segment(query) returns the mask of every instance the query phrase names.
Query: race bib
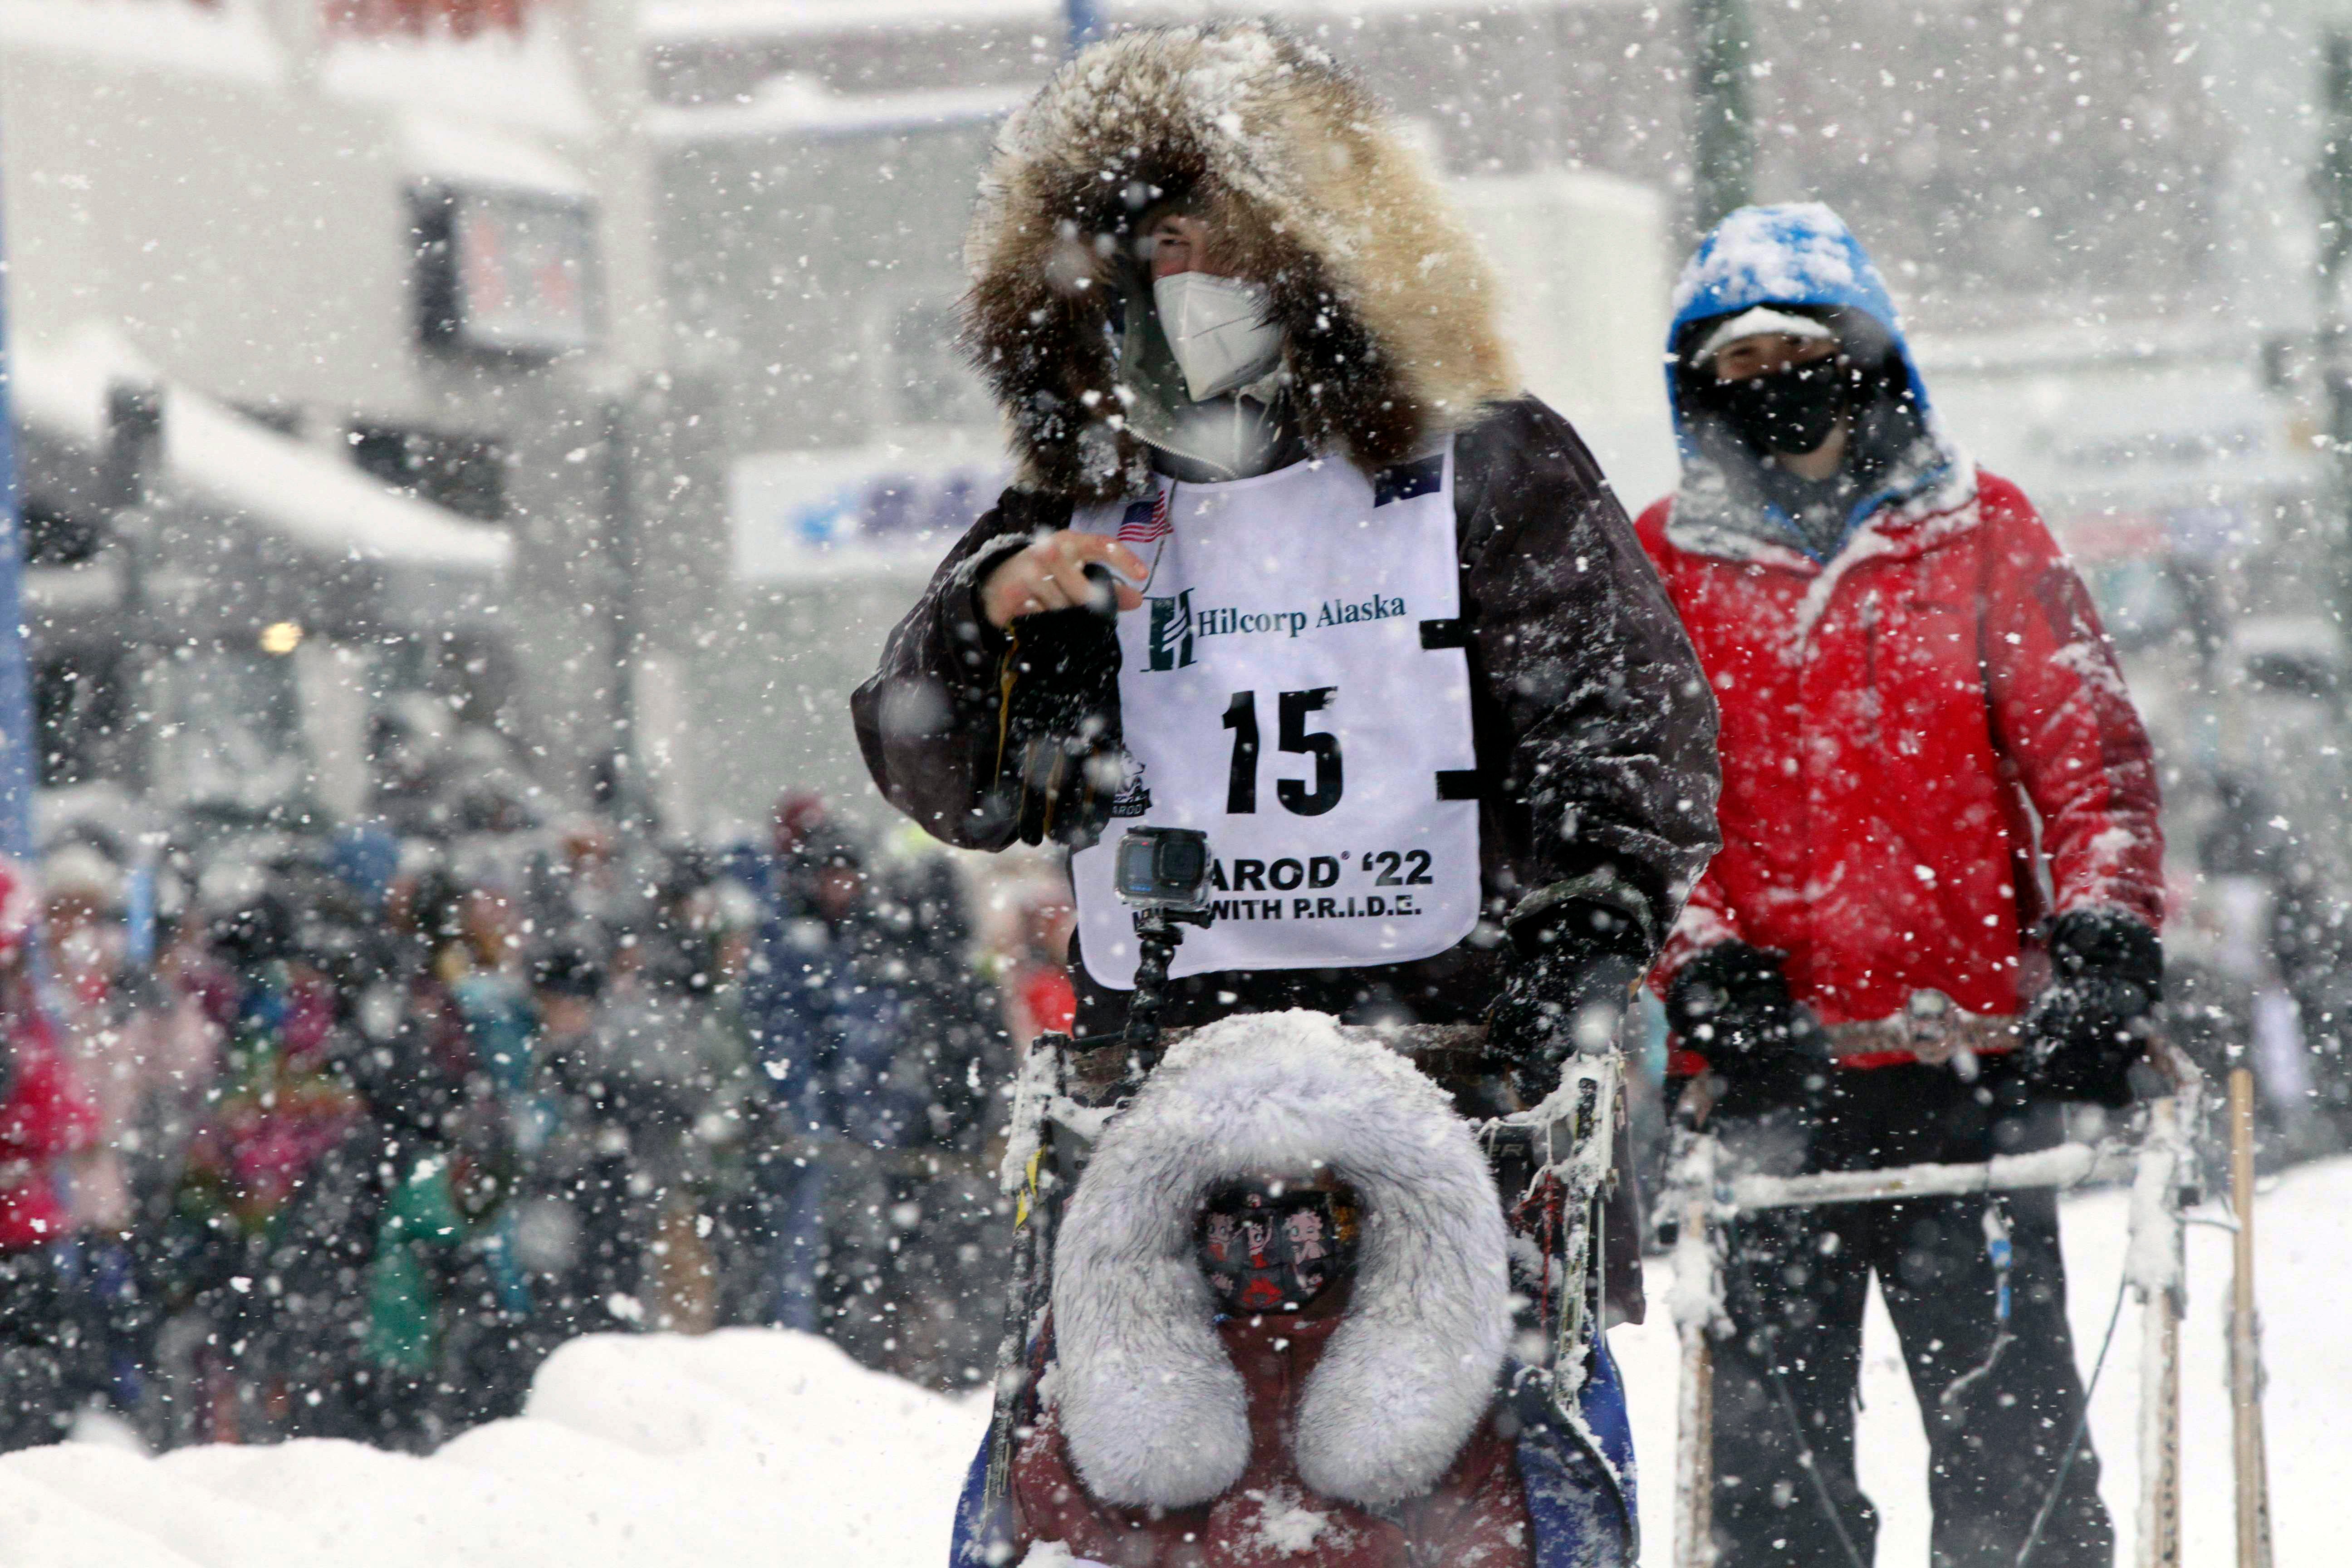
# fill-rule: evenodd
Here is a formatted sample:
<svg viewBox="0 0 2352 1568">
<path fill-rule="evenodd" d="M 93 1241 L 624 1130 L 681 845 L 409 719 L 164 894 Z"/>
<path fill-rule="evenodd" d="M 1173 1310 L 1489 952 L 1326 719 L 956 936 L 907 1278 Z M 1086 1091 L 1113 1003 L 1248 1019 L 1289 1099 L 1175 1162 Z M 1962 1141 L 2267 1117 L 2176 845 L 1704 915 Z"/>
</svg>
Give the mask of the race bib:
<svg viewBox="0 0 2352 1568">
<path fill-rule="evenodd" d="M 1188 933 L 1171 973 L 1367 966 L 1427 958 L 1461 942 L 1479 918 L 1481 885 L 1468 667 L 1461 623 L 1451 444 L 1443 451 L 1370 476 L 1341 459 L 1316 459 L 1256 478 L 1215 485 L 1160 479 L 1152 497 L 1080 511 L 1073 527 L 1118 537 L 1154 566 L 1142 607 L 1118 616 L 1126 775 L 1101 842 L 1072 858 L 1085 965 L 1098 984 L 1130 989 L 1139 955 L 1129 910 L 1112 889 L 1116 841 L 1131 826 L 1202 828 L 1210 837 L 1215 924 Z"/>
</svg>

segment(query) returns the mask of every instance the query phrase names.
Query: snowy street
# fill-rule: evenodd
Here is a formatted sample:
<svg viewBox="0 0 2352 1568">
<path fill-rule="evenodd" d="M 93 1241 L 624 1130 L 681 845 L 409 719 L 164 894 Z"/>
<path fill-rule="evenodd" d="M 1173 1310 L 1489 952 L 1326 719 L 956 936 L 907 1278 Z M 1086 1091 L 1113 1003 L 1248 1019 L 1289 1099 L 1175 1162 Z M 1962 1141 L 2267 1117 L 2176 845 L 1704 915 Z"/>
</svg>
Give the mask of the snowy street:
<svg viewBox="0 0 2352 1568">
<path fill-rule="evenodd" d="M 0 1568 L 2329 1568 L 2352 1436 L 2352 0 L 0 0 Z M 1711 1384 L 1683 1383 L 1675 1300 L 1720 1310 Z M 1639 1256 L 1663 1187 L 1686 1258 Z M 2255 1247 L 2263 1324 L 2231 1270 Z"/>
<path fill-rule="evenodd" d="M 541 1372 L 525 1416 L 484 1426 L 425 1460 L 331 1441 L 192 1448 L 154 1460 L 82 1442 L 0 1458 L 0 1568 L 782 1568 L 856 1562 L 863 1568 L 940 1568 L 954 1494 L 986 1412 L 856 1368 L 830 1345 L 793 1334 L 735 1329 L 706 1337 L 590 1338 L 566 1347 Z M 2352 1253 L 2339 1217 L 2352 1196 L 2352 1161 L 2336 1160 L 2289 1172 L 2257 1208 L 2272 1376 L 2265 1406 L 2279 1564 L 2293 1568 L 2331 1561 L 2332 1482 L 2351 1455 L 2352 1320 L 2336 1300 Z M 2227 1232 L 2199 1225 L 2189 1232 L 2189 1315 L 2184 1329 L 2185 1563 L 2211 1568 L 2230 1561 L 2229 1424 L 2221 1321 L 2230 1263 Z M 1926 1560 L 1925 1445 L 1885 1320 L 1873 1307 L 1860 1432 L 1862 1480 L 1882 1510 L 1881 1564 L 1911 1568 Z M 1675 1348 L 1663 1305 L 1671 1273 L 1653 1265 L 1651 1323 L 1612 1335 L 1632 1391 L 1643 1468 L 1644 1563 L 1668 1562 Z M 2115 1191 L 2078 1198 L 2064 1209 L 2072 1317 L 2086 1373 L 2111 1308 L 2123 1250 L 2124 1194 Z M 2137 1308 L 2128 1305 L 2094 1402 L 2094 1431 L 2124 1562 L 2131 1557 Z"/>
<path fill-rule="evenodd" d="M 2264 1408 L 2278 1564 L 2284 1568 L 2336 1562 L 2326 1543 L 2334 1529 L 2329 1488 L 2352 1452 L 2352 1322 L 2336 1304 L 2352 1251 L 2338 1217 L 2352 1194 L 2352 1161 L 2336 1160 L 2292 1171 L 2257 1205 L 2258 1267 L 2271 1378 Z M 2231 1437 L 2223 1321 L 2229 1286 L 2230 1233 L 2192 1223 L 2187 1236 L 2189 1306 L 2182 1330 L 2183 1563 L 2189 1568 L 2221 1568 L 2232 1561 Z M 1857 1438 L 1860 1480 L 1882 1513 L 1878 1562 L 1886 1568 L 1920 1568 L 1927 1561 L 1926 1442 L 1886 1318 L 1874 1286 Z M 1669 1563 L 1675 1340 L 1663 1306 L 1670 1271 L 1654 1264 L 1649 1282 L 1652 1321 L 1612 1334 L 1634 1398 L 1634 1426 L 1643 1464 L 1643 1563 Z M 2062 1208 L 2072 1331 L 2086 1380 L 2112 1308 L 2124 1260 L 2126 1194 L 2118 1189 L 2079 1197 Z M 2102 1492 L 2117 1527 L 2117 1563 L 2133 1563 L 2138 1306 L 2128 1300 L 2093 1403 L 2092 1440 L 2103 1464 Z"/>
</svg>

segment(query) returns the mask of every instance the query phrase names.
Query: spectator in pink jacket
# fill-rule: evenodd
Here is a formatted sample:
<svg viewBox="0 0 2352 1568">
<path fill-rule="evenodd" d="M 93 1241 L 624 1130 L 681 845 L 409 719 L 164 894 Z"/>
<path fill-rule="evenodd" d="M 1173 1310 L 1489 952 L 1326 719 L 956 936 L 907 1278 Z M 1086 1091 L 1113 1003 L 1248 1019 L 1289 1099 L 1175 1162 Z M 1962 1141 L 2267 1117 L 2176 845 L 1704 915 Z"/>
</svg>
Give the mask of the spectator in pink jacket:
<svg viewBox="0 0 2352 1568">
<path fill-rule="evenodd" d="M 69 1414 L 58 1333 L 65 1316 L 54 1247 L 69 1227 L 60 1161 L 91 1145 L 97 1116 L 61 1050 L 54 1027 L 37 1007 L 27 965 L 37 903 L 29 872 L 15 861 L 0 860 L 0 1027 L 5 1028 L 8 1072 L 5 1095 L 0 1095 L 0 1450 L 59 1440 Z"/>
</svg>

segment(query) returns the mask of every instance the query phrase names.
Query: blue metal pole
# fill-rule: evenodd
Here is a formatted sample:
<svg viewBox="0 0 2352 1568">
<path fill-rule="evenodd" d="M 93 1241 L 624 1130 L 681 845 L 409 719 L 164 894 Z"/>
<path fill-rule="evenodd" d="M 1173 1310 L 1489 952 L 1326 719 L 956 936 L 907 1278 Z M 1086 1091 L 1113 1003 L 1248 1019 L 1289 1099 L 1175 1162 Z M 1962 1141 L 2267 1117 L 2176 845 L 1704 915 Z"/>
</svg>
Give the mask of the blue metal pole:
<svg viewBox="0 0 2352 1568">
<path fill-rule="evenodd" d="M 13 407 L 13 363 L 8 352 L 5 296 L 0 294 L 0 850 L 25 862 L 31 857 L 35 744 L 23 615 L 22 526 Z M 0 281 L 6 278 L 5 237 L 0 237 Z"/>
<path fill-rule="evenodd" d="M 1075 53 L 1101 34 L 1101 20 L 1098 0 L 1065 0 L 1067 41 L 1070 51 Z"/>
<path fill-rule="evenodd" d="M 0 243 L 0 852 L 16 858 L 19 879 L 31 875 L 34 735 L 23 624 L 22 531 L 13 406 L 13 361 L 7 351 L 5 286 L 7 276 L 5 243 Z M 12 1098 L 16 1077 L 12 1009 L 0 1001 L 0 1104 Z M 46 973 L 38 944 L 39 925 L 37 919 L 26 961 L 34 976 Z"/>
</svg>

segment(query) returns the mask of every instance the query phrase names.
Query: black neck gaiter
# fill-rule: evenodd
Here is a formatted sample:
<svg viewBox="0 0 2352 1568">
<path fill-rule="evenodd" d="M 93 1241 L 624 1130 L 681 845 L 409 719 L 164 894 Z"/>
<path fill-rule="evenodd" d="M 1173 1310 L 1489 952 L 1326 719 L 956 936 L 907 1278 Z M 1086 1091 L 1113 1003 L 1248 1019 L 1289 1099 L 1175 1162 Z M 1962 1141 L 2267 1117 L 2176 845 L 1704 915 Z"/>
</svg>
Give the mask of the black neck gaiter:
<svg viewBox="0 0 2352 1568">
<path fill-rule="evenodd" d="M 1845 405 L 1848 374 L 1842 361 L 1832 357 L 1784 367 L 1777 371 L 1717 384 L 1713 397 L 1727 426 L 1756 453 L 1805 454 L 1817 450 L 1828 440 Z"/>
<path fill-rule="evenodd" d="M 1827 479 L 1816 480 L 1801 477 L 1769 458 L 1758 465 L 1759 483 L 1765 498 L 1786 513 L 1813 553 L 1825 559 L 1834 554 L 1843 542 L 1850 511 L 1858 494 L 1857 479 L 1845 465 Z"/>
</svg>

